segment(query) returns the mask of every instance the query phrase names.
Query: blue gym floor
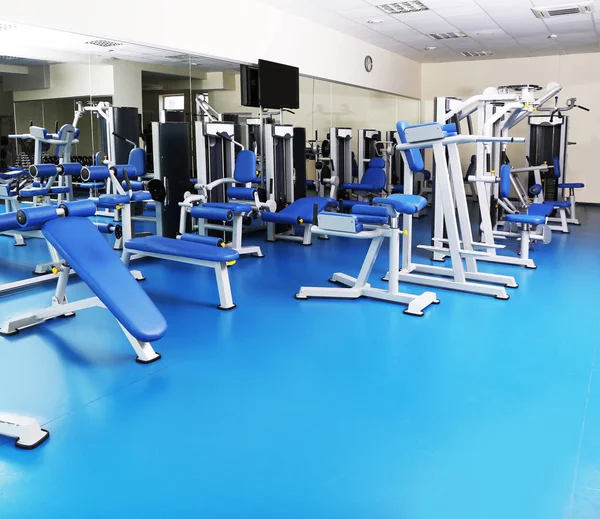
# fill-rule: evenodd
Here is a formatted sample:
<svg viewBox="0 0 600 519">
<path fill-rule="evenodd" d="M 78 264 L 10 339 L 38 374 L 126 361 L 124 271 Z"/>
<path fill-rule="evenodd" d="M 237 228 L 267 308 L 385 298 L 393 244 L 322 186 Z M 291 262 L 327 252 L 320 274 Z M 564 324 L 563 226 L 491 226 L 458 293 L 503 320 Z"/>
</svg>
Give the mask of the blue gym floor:
<svg viewBox="0 0 600 519">
<path fill-rule="evenodd" d="M 56 320 L 7 338 L 0 336 L 0 410 L 36 416 L 51 433 L 49 441 L 35 451 L 15 450 L 12 439 L 0 439 L 0 518 L 231 518 L 556 519 L 600 517 L 600 384 L 593 378 L 600 337 L 600 209 L 587 207 L 579 211 L 583 225 L 568 235 L 554 234 L 552 244 L 534 246 L 537 270 L 487 264 L 480 269 L 514 275 L 520 284 L 508 301 L 438 290 L 441 305 L 430 307 L 422 318 L 403 315 L 404 307 L 375 301 L 294 300 L 300 285 L 325 285 L 333 271 L 357 273 L 368 244 L 358 240 L 316 240 L 311 248 L 292 243 L 265 244 L 261 235 L 248 240 L 262 245 L 265 259 L 241 259 L 230 271 L 237 310 L 217 311 L 217 291 L 211 270 L 158 261 L 138 262 L 147 279 L 143 286 L 167 318 L 170 330 L 154 347 L 164 356 L 158 363 L 141 366 L 112 316 L 104 309 L 83 310 L 74 319 Z M 9 237 L 0 237 L 0 282 L 27 277 L 36 261 L 47 261 L 43 241 L 30 239 L 28 247 L 14 248 Z M 0 317 L 50 304 L 53 285 L 0 298 Z M 416 222 L 416 242 L 428 243 L 430 220 Z M 92 294 L 80 281 L 74 279 L 67 294 L 74 299 Z M 380 286 L 387 259 L 383 250 L 372 283 Z M 405 291 L 420 292 L 427 288 L 403 285 Z"/>
</svg>

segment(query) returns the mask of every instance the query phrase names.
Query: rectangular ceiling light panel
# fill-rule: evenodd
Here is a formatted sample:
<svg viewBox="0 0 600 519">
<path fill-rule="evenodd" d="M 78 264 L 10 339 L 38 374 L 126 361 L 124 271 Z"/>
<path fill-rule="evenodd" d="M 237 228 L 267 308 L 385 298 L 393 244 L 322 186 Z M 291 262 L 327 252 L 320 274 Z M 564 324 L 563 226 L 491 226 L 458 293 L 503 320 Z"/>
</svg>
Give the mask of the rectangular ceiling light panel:
<svg viewBox="0 0 600 519">
<path fill-rule="evenodd" d="M 119 43 L 107 40 L 92 40 L 94 41 L 90 41 L 86 42 L 86 44 L 95 45 L 95 46 L 104 47 L 111 47 L 124 45 L 121 43 Z"/>
<path fill-rule="evenodd" d="M 400 2 L 378 5 L 376 7 L 388 14 L 401 14 L 417 12 L 429 10 L 422 2 L 414 0 L 415 1 L 408 1 Z"/>
<path fill-rule="evenodd" d="M 451 39 L 466 38 L 467 36 L 465 33 L 461 32 L 450 32 L 446 33 L 429 33 L 428 36 L 436 40 L 444 40 Z"/>
<path fill-rule="evenodd" d="M 493 56 L 493 53 L 490 51 L 465 51 L 461 52 L 461 55 L 465 57 L 478 57 Z"/>
<path fill-rule="evenodd" d="M 590 2 L 584 2 L 576 4 L 557 5 L 548 7 L 532 8 L 532 11 L 537 18 L 551 18 L 561 16 L 573 15 L 590 14 L 593 12 L 593 4 Z"/>
</svg>

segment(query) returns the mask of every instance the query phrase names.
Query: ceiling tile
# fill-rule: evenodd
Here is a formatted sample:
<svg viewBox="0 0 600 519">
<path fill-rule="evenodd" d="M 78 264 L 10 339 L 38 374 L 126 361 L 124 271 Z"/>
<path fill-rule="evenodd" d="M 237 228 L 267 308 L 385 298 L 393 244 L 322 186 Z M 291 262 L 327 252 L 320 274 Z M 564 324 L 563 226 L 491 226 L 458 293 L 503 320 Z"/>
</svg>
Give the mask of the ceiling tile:
<svg viewBox="0 0 600 519">
<path fill-rule="evenodd" d="M 356 19 L 368 17 L 373 18 L 381 18 L 387 14 L 375 7 L 369 5 L 360 8 L 350 9 L 344 9 L 338 11 L 340 15 L 346 18 L 352 19 Z"/>
</svg>

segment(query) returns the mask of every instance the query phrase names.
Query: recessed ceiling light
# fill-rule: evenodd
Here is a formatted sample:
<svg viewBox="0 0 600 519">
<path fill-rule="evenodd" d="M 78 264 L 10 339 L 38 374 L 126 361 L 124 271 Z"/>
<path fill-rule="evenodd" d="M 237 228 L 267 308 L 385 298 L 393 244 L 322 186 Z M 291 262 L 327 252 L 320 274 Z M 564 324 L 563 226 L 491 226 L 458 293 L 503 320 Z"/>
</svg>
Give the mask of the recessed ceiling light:
<svg viewBox="0 0 600 519">
<path fill-rule="evenodd" d="M 558 36 L 555 34 L 550 34 L 548 37 L 548 39 L 556 39 Z"/>
<path fill-rule="evenodd" d="M 465 57 L 478 57 L 491 56 L 494 54 L 490 51 L 465 51 L 461 52 L 461 55 Z"/>
<path fill-rule="evenodd" d="M 430 33 L 427 35 L 436 40 L 455 39 L 461 38 L 465 38 L 468 36 L 464 33 L 459 31 L 455 32 L 441 33 Z"/>
<path fill-rule="evenodd" d="M 0 56 L 0 61 L 11 61 L 20 59 L 19 57 L 3 55 Z"/>
<path fill-rule="evenodd" d="M 429 10 L 422 2 L 415 0 L 409 1 L 400 2 L 378 5 L 376 7 L 389 14 L 401 14 L 424 11 Z"/>
<path fill-rule="evenodd" d="M 437 47 L 435 46 L 426 46 L 424 50 L 428 51 L 432 51 L 437 49 Z"/>
<path fill-rule="evenodd" d="M 369 24 L 382 24 L 384 21 L 381 19 L 373 19 L 366 22 Z"/>
</svg>

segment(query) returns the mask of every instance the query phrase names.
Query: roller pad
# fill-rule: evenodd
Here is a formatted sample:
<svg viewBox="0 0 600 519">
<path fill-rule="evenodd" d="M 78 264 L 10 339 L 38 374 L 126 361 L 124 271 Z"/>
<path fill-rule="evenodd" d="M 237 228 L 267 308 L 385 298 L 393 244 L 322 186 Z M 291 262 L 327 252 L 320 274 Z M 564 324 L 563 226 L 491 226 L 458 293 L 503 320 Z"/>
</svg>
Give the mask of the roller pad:
<svg viewBox="0 0 600 519">
<path fill-rule="evenodd" d="M 203 236 L 189 233 L 185 233 L 180 236 L 180 240 L 191 242 L 198 243 L 206 245 L 219 246 L 219 247 L 223 245 L 224 241 L 222 238 L 209 236 Z"/>
<path fill-rule="evenodd" d="M 19 228 L 20 226 L 17 220 L 17 212 L 10 212 L 8 213 L 4 213 L 0 214 L 0 232 L 6 231 Z"/>
<path fill-rule="evenodd" d="M 37 178 L 50 177 L 55 175 L 59 172 L 59 167 L 53 164 L 34 164 L 29 167 L 29 172 L 32 177 Z"/>
<path fill-rule="evenodd" d="M 139 191 L 144 190 L 144 185 L 142 181 L 130 181 L 131 189 L 135 191 Z M 128 189 L 127 183 L 123 180 L 122 185 L 123 189 Z"/>
<path fill-rule="evenodd" d="M 231 222 L 233 218 L 233 212 L 227 209 L 206 207 L 205 204 L 201 206 L 197 206 L 192 208 L 190 212 L 191 216 L 195 218 L 210 220 L 218 220 L 222 221 Z"/>
<path fill-rule="evenodd" d="M 20 227 L 29 227 L 41 225 L 49 221 L 60 217 L 58 216 L 56 206 L 41 206 L 37 207 L 25 208 L 17 211 L 17 217 Z"/>
<path fill-rule="evenodd" d="M 96 204 L 91 200 L 83 200 L 79 201 L 71 202 L 66 202 L 60 205 L 60 207 L 65 209 L 68 216 L 71 217 L 73 216 L 88 217 L 94 216 L 96 212 Z"/>
<path fill-rule="evenodd" d="M 235 213 L 248 213 L 252 211 L 252 206 L 248 205 L 250 204 L 231 203 L 210 202 L 203 205 L 206 207 L 211 207 L 231 210 Z"/>
<path fill-rule="evenodd" d="M 254 188 L 232 187 L 227 188 L 227 195 L 229 198 L 245 200 L 254 200 L 254 194 L 257 190 Z"/>
<path fill-rule="evenodd" d="M 91 289 L 107 308 L 132 336 L 139 340 L 149 342 L 158 340 L 166 333 L 167 324 L 163 316 L 105 240 L 100 234 L 90 220 L 80 217 L 71 217 L 47 222 L 42 231 L 45 237 Z"/>
<path fill-rule="evenodd" d="M 106 194 L 100 196 L 97 203 L 98 207 L 109 208 L 113 208 L 119 205 L 130 204 L 130 199 L 129 195 L 125 194 L 116 194 L 112 195 L 110 194 Z"/>
<path fill-rule="evenodd" d="M 110 176 L 108 167 L 104 166 L 89 166 L 87 167 L 83 167 L 81 173 L 81 177 L 84 182 L 94 181 L 101 180 L 106 180 Z"/>
<path fill-rule="evenodd" d="M 68 175 L 70 176 L 74 175 L 78 175 L 81 173 L 82 169 L 82 165 L 79 163 L 64 163 L 66 164 L 62 164 L 63 172 L 64 175 Z"/>
<path fill-rule="evenodd" d="M 137 178 L 141 175 L 134 166 L 130 165 L 116 165 L 112 167 L 116 172 L 116 177 L 120 180 L 125 178 L 124 171 L 126 171 L 127 175 L 130 180 Z"/>
<path fill-rule="evenodd" d="M 95 227 L 99 230 L 98 231 L 104 234 L 111 234 L 114 230 L 114 224 L 111 224 L 103 222 L 94 222 Z"/>
</svg>

